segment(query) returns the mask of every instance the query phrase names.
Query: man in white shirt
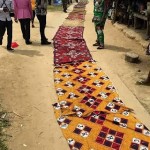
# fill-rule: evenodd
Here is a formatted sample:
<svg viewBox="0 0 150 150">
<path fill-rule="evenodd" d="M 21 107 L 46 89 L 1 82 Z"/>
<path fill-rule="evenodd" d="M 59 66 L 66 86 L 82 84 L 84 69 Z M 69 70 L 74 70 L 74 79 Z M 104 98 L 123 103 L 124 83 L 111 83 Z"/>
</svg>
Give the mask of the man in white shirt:
<svg viewBox="0 0 150 150">
<path fill-rule="evenodd" d="M 13 11 L 13 4 L 12 0 L 0 0 L 0 45 L 2 45 L 3 36 L 4 36 L 6 30 L 7 28 L 7 36 L 8 34 L 7 43 L 7 50 L 9 51 L 13 51 L 12 47 L 11 49 L 12 37 L 12 20 L 10 16 L 10 12 Z"/>
</svg>

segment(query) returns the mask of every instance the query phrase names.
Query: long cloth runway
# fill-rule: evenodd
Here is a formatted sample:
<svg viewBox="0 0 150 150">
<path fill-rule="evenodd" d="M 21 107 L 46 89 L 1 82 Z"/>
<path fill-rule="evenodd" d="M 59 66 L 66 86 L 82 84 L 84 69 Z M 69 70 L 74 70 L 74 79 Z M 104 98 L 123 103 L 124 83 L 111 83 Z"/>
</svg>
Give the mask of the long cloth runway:
<svg viewBox="0 0 150 150">
<path fill-rule="evenodd" d="M 116 90 L 109 78 L 103 71 L 100 67 L 97 66 L 90 53 L 83 38 L 83 21 L 85 17 L 85 9 L 86 3 L 79 2 L 74 8 L 72 13 L 70 13 L 66 20 L 57 32 L 54 38 L 54 62 L 55 66 L 54 71 L 54 79 L 56 90 L 58 97 L 58 102 L 53 105 L 58 124 L 62 130 L 63 134 L 66 139 L 71 150 L 150 150 L 150 131 L 138 120 L 134 117 L 132 113 L 132 109 L 126 107 L 116 91 Z"/>
</svg>

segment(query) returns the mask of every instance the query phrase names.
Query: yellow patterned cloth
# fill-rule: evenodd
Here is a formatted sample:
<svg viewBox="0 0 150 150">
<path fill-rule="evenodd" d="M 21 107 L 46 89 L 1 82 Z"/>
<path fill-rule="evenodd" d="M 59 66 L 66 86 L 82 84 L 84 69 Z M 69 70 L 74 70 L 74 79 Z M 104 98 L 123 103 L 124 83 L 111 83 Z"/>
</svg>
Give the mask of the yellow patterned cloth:
<svg viewBox="0 0 150 150">
<path fill-rule="evenodd" d="M 59 125 L 64 135 L 67 140 L 71 150 L 150 150 L 150 131 L 138 120 L 133 116 L 131 109 L 126 107 L 120 98 L 109 78 L 102 70 L 101 68 L 96 65 L 94 61 L 87 62 L 80 62 L 71 64 L 67 64 L 60 66 L 55 67 L 54 72 L 54 79 L 56 90 L 58 97 L 58 103 L 53 104 L 56 117 Z"/>
</svg>

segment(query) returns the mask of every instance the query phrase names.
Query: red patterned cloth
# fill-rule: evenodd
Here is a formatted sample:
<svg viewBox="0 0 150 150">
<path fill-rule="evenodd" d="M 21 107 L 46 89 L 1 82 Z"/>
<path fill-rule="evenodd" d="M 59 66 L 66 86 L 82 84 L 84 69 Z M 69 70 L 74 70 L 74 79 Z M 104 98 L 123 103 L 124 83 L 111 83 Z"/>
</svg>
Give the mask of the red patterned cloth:
<svg viewBox="0 0 150 150">
<path fill-rule="evenodd" d="M 87 49 L 88 50 L 86 43 L 84 39 L 78 39 L 80 40 L 76 39 L 77 40 L 69 39 L 70 40 L 62 39 L 58 39 L 56 40 L 55 40 L 53 44 L 54 44 L 55 51 L 57 50 L 55 49 L 61 48 L 61 47 L 66 50 L 69 51 L 67 50 L 78 49 L 82 50 Z"/>
<path fill-rule="evenodd" d="M 87 3 L 88 2 L 79 2 L 78 4 L 73 7 L 76 8 L 85 8 L 85 7 Z"/>
<path fill-rule="evenodd" d="M 65 39 L 83 39 L 83 35 L 84 27 L 79 26 L 81 27 L 72 27 L 64 26 L 60 26 L 56 34 L 53 39 L 55 42 L 55 40 L 59 40 L 62 39 L 60 40 Z"/>
<path fill-rule="evenodd" d="M 70 40 L 62 39 L 60 40 L 54 41 L 54 49 L 55 47 L 54 54 L 54 63 L 55 65 L 67 63 L 83 61 L 87 61 L 92 60 L 92 57 L 90 53 L 88 48 L 87 48 L 85 40 Z"/>
<path fill-rule="evenodd" d="M 85 14 L 74 13 L 70 13 L 67 18 L 67 19 L 74 20 L 85 20 Z"/>
</svg>

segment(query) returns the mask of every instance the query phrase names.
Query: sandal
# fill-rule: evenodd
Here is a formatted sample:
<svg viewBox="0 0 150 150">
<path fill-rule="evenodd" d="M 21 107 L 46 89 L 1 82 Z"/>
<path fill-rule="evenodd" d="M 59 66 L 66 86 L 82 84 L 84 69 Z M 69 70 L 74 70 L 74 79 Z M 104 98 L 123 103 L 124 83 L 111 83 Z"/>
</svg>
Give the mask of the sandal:
<svg viewBox="0 0 150 150">
<path fill-rule="evenodd" d="M 99 43 L 95 43 L 95 44 L 92 45 L 94 46 L 99 46 Z"/>
<path fill-rule="evenodd" d="M 97 49 L 105 49 L 103 48 L 105 47 L 100 45 Z"/>
</svg>

